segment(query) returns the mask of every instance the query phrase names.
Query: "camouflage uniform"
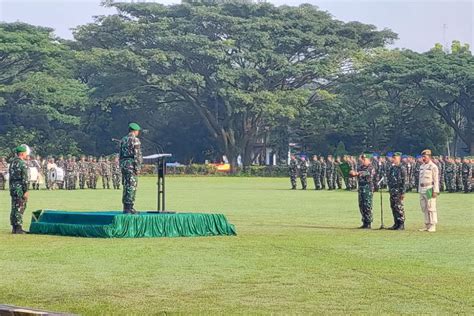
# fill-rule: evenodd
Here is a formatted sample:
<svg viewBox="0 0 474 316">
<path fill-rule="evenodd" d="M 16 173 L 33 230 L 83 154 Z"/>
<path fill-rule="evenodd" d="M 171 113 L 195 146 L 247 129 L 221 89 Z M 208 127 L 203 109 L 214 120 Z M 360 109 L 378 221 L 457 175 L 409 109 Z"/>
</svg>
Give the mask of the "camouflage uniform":
<svg viewBox="0 0 474 316">
<path fill-rule="evenodd" d="M 302 159 L 299 165 L 299 175 L 303 191 L 307 189 L 307 179 L 308 169 L 308 165 L 305 159 Z"/>
<path fill-rule="evenodd" d="M 113 188 L 116 189 L 120 189 L 121 177 L 121 171 L 119 161 L 118 159 L 114 159 L 111 163 L 112 180 Z"/>
<path fill-rule="evenodd" d="M 6 161 L 4 157 L 1 157 L 0 160 L 0 190 L 5 190 L 6 182 L 6 175 L 8 170 L 8 166 Z"/>
<path fill-rule="evenodd" d="M 334 190 L 335 188 L 335 162 L 330 159 L 328 159 L 326 166 L 326 176 L 329 190 Z"/>
<path fill-rule="evenodd" d="M 135 200 L 136 192 L 138 181 L 138 174 L 141 168 L 142 161 L 141 146 L 140 140 L 132 132 L 123 137 L 120 143 L 120 165 L 122 174 L 123 194 L 122 201 L 125 213 L 136 212 L 133 208 Z"/>
<path fill-rule="evenodd" d="M 88 172 L 89 170 L 89 187 L 92 189 L 96 189 L 97 187 L 97 181 L 99 170 L 99 168 L 96 158 L 92 158 L 92 159 L 89 163 L 89 167 Z"/>
<path fill-rule="evenodd" d="M 335 182 L 335 186 L 337 186 L 337 189 L 342 189 L 342 174 L 340 170 L 339 166 L 341 163 L 340 159 L 336 159 L 336 160 L 334 163 L 334 172 Z"/>
<path fill-rule="evenodd" d="M 394 220 L 394 225 L 391 229 L 404 229 L 405 215 L 403 202 L 403 198 L 402 198 L 406 191 L 407 183 L 407 168 L 400 164 L 399 165 L 393 164 L 389 171 L 388 184 L 390 196 L 390 203 Z"/>
<path fill-rule="evenodd" d="M 461 158 L 457 158 L 455 163 L 456 165 L 456 191 L 458 192 L 462 192 L 463 190 L 462 170 L 462 163 L 460 159 Z"/>
<path fill-rule="evenodd" d="M 111 172 L 109 162 L 105 159 L 101 158 L 99 164 L 100 169 L 100 173 L 102 177 L 102 183 L 103 189 L 110 189 L 110 184 Z"/>
<path fill-rule="evenodd" d="M 320 190 L 322 189 L 321 180 L 321 165 L 320 161 L 317 158 L 312 161 L 310 169 L 310 173 L 313 178 L 315 189 L 316 190 Z"/>
<path fill-rule="evenodd" d="M 456 189 L 455 175 L 456 169 L 455 165 L 449 158 L 445 165 L 445 176 L 446 190 L 450 192 L 450 193 L 454 193 Z"/>
<path fill-rule="evenodd" d="M 444 192 L 445 190 L 445 185 L 444 181 L 445 179 L 444 175 L 445 171 L 445 163 L 442 157 L 443 156 L 440 156 L 437 166 L 438 166 L 439 176 L 439 186 L 440 192 Z"/>
<path fill-rule="evenodd" d="M 74 158 L 70 158 L 66 163 L 65 167 L 66 169 L 66 182 L 65 180 L 67 190 L 75 190 L 76 188 L 76 175 L 78 168 L 77 164 Z"/>
<path fill-rule="evenodd" d="M 357 168 L 358 176 L 358 197 L 359 207 L 362 218 L 363 225 L 369 228 L 373 220 L 372 209 L 373 192 L 374 188 L 373 186 L 374 172 L 373 166 L 370 164 L 366 166 L 362 164 Z"/>
<path fill-rule="evenodd" d="M 83 156 L 80 161 L 78 163 L 78 171 L 79 185 L 80 189 L 84 189 L 89 176 L 89 164 L 85 159 Z"/>
<path fill-rule="evenodd" d="M 471 180 L 473 175 L 472 164 L 468 161 L 464 160 L 462 164 L 462 177 L 463 183 L 464 193 L 468 193 L 471 192 Z"/>
<path fill-rule="evenodd" d="M 289 173 L 291 185 L 292 189 L 296 189 L 297 184 L 296 181 L 298 169 L 298 163 L 296 159 L 290 159 L 289 168 Z"/>
<path fill-rule="evenodd" d="M 422 163 L 418 158 L 415 164 L 414 171 L 414 178 L 413 176 L 414 182 L 414 187 L 417 191 L 418 193 L 419 181 L 419 177 L 420 167 Z"/>
<path fill-rule="evenodd" d="M 9 182 L 9 187 L 11 199 L 11 207 L 10 222 L 14 229 L 22 226 L 23 222 L 23 215 L 25 211 L 27 203 L 23 195 L 28 191 L 28 169 L 25 162 L 21 158 L 15 157 L 12 161 L 9 168 L 10 179 Z"/>
<path fill-rule="evenodd" d="M 321 188 L 324 190 L 326 187 L 326 176 L 327 166 L 325 161 L 323 157 L 320 158 L 321 170 L 320 176 Z"/>
</svg>

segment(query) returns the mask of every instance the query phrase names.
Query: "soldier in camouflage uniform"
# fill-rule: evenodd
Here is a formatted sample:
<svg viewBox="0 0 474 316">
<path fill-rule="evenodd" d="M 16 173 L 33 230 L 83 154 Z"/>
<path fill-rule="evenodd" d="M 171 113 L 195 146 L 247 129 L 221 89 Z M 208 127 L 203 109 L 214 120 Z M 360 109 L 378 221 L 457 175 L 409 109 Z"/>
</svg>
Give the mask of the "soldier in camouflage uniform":
<svg viewBox="0 0 474 316">
<path fill-rule="evenodd" d="M 5 157 L 0 157 L 0 190 L 5 190 L 6 182 L 6 175 L 8 170 L 8 166 Z"/>
<path fill-rule="evenodd" d="M 456 169 L 456 191 L 458 192 L 462 192 L 463 190 L 462 171 L 462 162 L 461 158 L 457 157 L 456 157 L 455 161 Z"/>
<path fill-rule="evenodd" d="M 122 173 L 123 195 L 122 200 L 124 213 L 135 214 L 136 212 L 134 208 L 135 199 L 138 180 L 138 175 L 140 171 L 142 162 L 141 144 L 138 136 L 141 129 L 139 125 L 135 123 L 129 123 L 129 134 L 123 137 L 120 143 L 120 165 Z"/>
<path fill-rule="evenodd" d="M 337 189 L 342 189 L 342 179 L 343 177 L 339 167 L 340 163 L 341 165 L 341 161 L 340 157 L 336 157 L 334 164 L 334 170 L 335 186 L 337 186 Z"/>
<path fill-rule="evenodd" d="M 454 162 L 451 157 L 447 157 L 445 165 L 445 176 L 446 190 L 450 193 L 454 193 L 456 189 L 455 175 L 456 169 Z"/>
<path fill-rule="evenodd" d="M 421 157 L 422 157 L 421 155 L 417 155 L 416 158 L 414 173 L 414 187 L 418 193 L 419 183 L 419 179 L 420 167 L 423 162 L 422 163 Z"/>
<path fill-rule="evenodd" d="M 292 154 L 290 158 L 289 169 L 289 173 L 291 185 L 291 189 L 294 190 L 296 190 L 297 186 L 296 177 L 297 179 L 298 167 L 298 161 L 297 161 L 295 156 L 293 155 Z"/>
<path fill-rule="evenodd" d="M 326 174 L 327 166 L 325 160 L 323 156 L 320 156 L 320 161 L 321 169 L 320 178 L 321 188 L 324 190 L 326 187 Z"/>
<path fill-rule="evenodd" d="M 335 163 L 333 159 L 333 156 L 329 155 L 327 159 L 326 168 L 326 176 L 329 190 L 334 190 L 335 188 Z"/>
<path fill-rule="evenodd" d="M 21 234 L 25 233 L 22 228 L 23 220 L 23 215 L 25 211 L 29 193 L 28 192 L 28 169 L 25 162 L 27 155 L 27 149 L 23 146 L 18 146 L 16 149 L 17 156 L 12 161 L 9 168 L 10 179 L 9 182 L 9 187 L 11 199 L 11 209 L 10 220 L 12 227 L 12 234 Z"/>
<path fill-rule="evenodd" d="M 409 159 L 408 155 L 404 155 L 402 156 L 402 160 L 401 164 L 403 168 L 404 167 L 406 172 L 406 176 L 404 180 L 405 182 L 405 190 L 408 191 L 410 190 L 410 179 L 413 172 L 413 167 Z M 390 176 L 390 172 L 389 170 L 389 174 Z M 394 157 L 395 159 L 395 154 Z M 393 167 L 393 162 L 392 165 Z"/>
<path fill-rule="evenodd" d="M 82 155 L 79 162 L 77 163 L 77 167 L 79 183 L 79 187 L 80 189 L 84 189 L 88 178 L 88 172 L 89 168 L 88 163 L 86 160 L 86 156 Z"/>
<path fill-rule="evenodd" d="M 357 188 L 357 179 L 354 177 L 349 177 L 350 189 L 352 190 L 356 190 Z M 349 158 L 351 169 L 352 170 L 357 170 L 358 164 L 357 166 L 357 161 L 355 157 L 351 157 Z"/>
<path fill-rule="evenodd" d="M 320 176 L 321 170 L 321 165 L 317 156 L 315 154 L 312 159 L 311 165 L 310 168 L 310 174 L 313 178 L 314 186 L 315 186 L 315 190 L 321 190 Z"/>
<path fill-rule="evenodd" d="M 403 166 L 400 159 L 401 153 L 399 152 L 395 152 L 393 158 L 393 163 L 389 171 L 388 184 L 390 196 L 390 203 L 394 220 L 394 225 L 388 229 L 395 230 L 404 230 L 405 216 L 404 207 L 403 202 L 406 190 L 407 184 L 407 168 Z"/>
<path fill-rule="evenodd" d="M 121 171 L 119 162 L 119 158 L 116 156 L 112 158 L 111 159 L 111 164 L 112 180 L 113 188 L 116 189 L 120 189 L 121 177 Z"/>
<path fill-rule="evenodd" d="M 368 154 L 363 154 L 361 157 L 361 163 L 357 169 L 357 171 L 354 170 L 350 171 L 350 177 L 358 177 L 358 194 L 359 208 L 362 218 L 362 226 L 359 227 L 362 229 L 370 229 L 373 220 L 372 209 L 373 191 L 374 189 L 373 184 L 374 174 L 374 170 L 370 160 L 372 155 Z"/>
<path fill-rule="evenodd" d="M 307 188 L 307 183 L 308 165 L 305 157 L 301 157 L 300 163 L 299 166 L 299 175 L 302 187 L 302 190 L 306 190 Z"/>
<path fill-rule="evenodd" d="M 464 157 L 462 163 L 462 179 L 463 183 L 464 193 L 468 193 L 471 192 L 471 181 L 473 174 L 472 165 L 470 159 Z"/>
<path fill-rule="evenodd" d="M 110 166 L 108 160 L 103 157 L 101 157 L 99 162 L 100 172 L 102 179 L 102 183 L 103 189 L 110 189 L 111 167 L 110 169 Z"/>
<path fill-rule="evenodd" d="M 78 167 L 74 157 L 72 156 L 68 156 L 68 160 L 65 165 L 66 169 L 66 189 L 69 190 L 75 190 L 76 188 L 76 175 L 78 171 Z"/>
<path fill-rule="evenodd" d="M 97 180 L 99 172 L 99 167 L 97 161 L 98 160 L 94 157 L 92 157 L 89 163 L 89 184 L 91 189 L 96 189 L 97 187 Z"/>
</svg>

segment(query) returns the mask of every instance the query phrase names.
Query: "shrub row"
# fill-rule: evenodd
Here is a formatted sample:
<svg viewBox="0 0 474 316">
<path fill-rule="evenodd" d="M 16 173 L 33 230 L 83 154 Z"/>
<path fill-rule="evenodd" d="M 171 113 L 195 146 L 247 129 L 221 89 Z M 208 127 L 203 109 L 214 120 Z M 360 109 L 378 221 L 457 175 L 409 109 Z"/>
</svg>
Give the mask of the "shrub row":
<svg viewBox="0 0 474 316">
<path fill-rule="evenodd" d="M 223 172 L 218 172 L 216 167 L 212 165 L 200 164 L 193 164 L 189 165 L 167 167 L 167 175 L 189 175 L 212 176 L 226 176 L 271 177 L 284 177 L 288 176 L 288 166 L 251 166 L 241 169 L 236 173 L 231 175 L 231 174 Z M 155 174 L 155 165 L 144 165 L 142 169 L 142 174 L 147 175 L 151 175 Z"/>
</svg>

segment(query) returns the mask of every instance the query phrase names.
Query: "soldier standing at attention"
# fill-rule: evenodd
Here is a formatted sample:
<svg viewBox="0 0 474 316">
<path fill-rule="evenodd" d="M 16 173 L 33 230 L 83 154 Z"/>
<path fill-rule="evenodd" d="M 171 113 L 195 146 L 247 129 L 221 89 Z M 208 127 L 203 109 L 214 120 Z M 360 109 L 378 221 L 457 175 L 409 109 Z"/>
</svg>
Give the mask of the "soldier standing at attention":
<svg viewBox="0 0 474 316">
<path fill-rule="evenodd" d="M 327 159 L 326 170 L 326 174 L 328 186 L 329 191 L 330 190 L 334 190 L 335 188 L 335 164 L 332 155 L 328 155 Z"/>
<path fill-rule="evenodd" d="M 112 178 L 113 188 L 116 189 L 120 189 L 121 177 L 121 171 L 120 167 L 119 160 L 118 156 L 113 156 L 115 157 L 111 158 L 111 166 Z"/>
<path fill-rule="evenodd" d="M 8 166 L 5 157 L 0 157 L 0 190 L 5 190 L 6 182 L 6 175 L 8 170 Z"/>
<path fill-rule="evenodd" d="M 326 172 L 327 168 L 325 160 L 323 156 L 320 156 L 321 173 L 320 176 L 321 188 L 324 190 L 326 186 L 325 184 L 326 182 Z"/>
<path fill-rule="evenodd" d="M 321 170 L 321 166 L 317 156 L 315 154 L 312 158 L 311 166 L 310 169 L 310 173 L 313 178 L 314 186 L 315 186 L 315 190 L 321 190 L 320 175 Z"/>
<path fill-rule="evenodd" d="M 456 186 L 455 179 L 455 165 L 451 157 L 447 157 L 445 165 L 445 176 L 446 190 L 450 193 L 454 193 L 455 191 L 455 184 Z"/>
<path fill-rule="evenodd" d="M 92 160 L 89 164 L 89 170 L 90 184 L 92 189 L 96 189 L 97 187 L 97 180 L 99 172 L 99 170 L 100 170 L 98 165 L 97 158 L 93 157 L 92 156 Z"/>
<path fill-rule="evenodd" d="M 79 162 L 78 163 L 78 167 L 79 185 L 80 189 L 84 189 L 85 188 L 86 180 L 88 177 L 88 163 L 86 160 L 84 155 L 82 155 Z"/>
<path fill-rule="evenodd" d="M 390 203 L 394 220 L 394 225 L 388 229 L 392 230 L 404 230 L 405 215 L 403 202 L 407 186 L 407 169 L 402 165 L 401 160 L 401 152 L 396 152 L 393 157 L 392 164 L 389 171 L 388 182 L 389 191 L 390 195 Z"/>
<path fill-rule="evenodd" d="M 18 146 L 15 150 L 17 154 L 15 158 L 12 161 L 9 168 L 10 180 L 9 185 L 11 200 L 11 210 L 10 219 L 12 227 L 12 234 L 23 234 L 26 232 L 22 230 L 23 216 L 28 198 L 29 194 L 28 189 L 28 171 L 25 160 L 27 156 L 27 149 L 23 146 Z"/>
<path fill-rule="evenodd" d="M 137 123 L 129 123 L 129 134 L 123 137 L 120 143 L 120 165 L 122 174 L 123 194 L 122 200 L 123 206 L 123 212 L 126 214 L 133 214 L 137 213 L 134 207 L 136 192 L 138 181 L 138 173 L 140 172 L 142 161 L 141 144 L 138 138 L 141 128 Z"/>
<path fill-rule="evenodd" d="M 456 157 L 455 161 L 456 169 L 456 191 L 458 192 L 462 192 L 463 190 L 462 171 L 462 161 L 460 157 Z"/>
<path fill-rule="evenodd" d="M 295 156 L 293 155 L 291 155 L 289 165 L 289 173 L 291 184 L 291 188 L 292 190 L 296 190 L 297 183 L 296 182 L 297 175 L 298 169 L 298 163 Z"/>
<path fill-rule="evenodd" d="M 372 209 L 372 204 L 374 185 L 373 187 L 374 172 L 375 172 L 371 163 L 371 154 L 362 154 L 361 157 L 361 163 L 357 169 L 357 171 L 351 170 L 349 174 L 352 177 L 358 177 L 358 195 L 359 207 L 362 218 L 363 225 L 358 228 L 365 229 L 371 229 L 371 224 L 373 220 Z"/>
<path fill-rule="evenodd" d="M 100 157 L 100 161 L 99 163 L 100 169 L 100 173 L 102 177 L 102 181 L 103 189 L 110 189 L 110 180 L 111 174 L 110 176 L 111 171 L 110 170 L 110 166 L 108 162 L 108 160 L 103 157 Z"/>
<path fill-rule="evenodd" d="M 471 192 L 471 180 L 473 173 L 472 166 L 469 158 L 464 157 L 462 163 L 462 179 L 463 183 L 464 193 L 468 193 Z"/>
<path fill-rule="evenodd" d="M 420 167 L 419 183 L 420 203 L 424 215 L 425 227 L 419 230 L 421 231 L 436 232 L 437 216 L 436 199 L 439 193 L 439 171 L 437 166 L 432 162 L 431 157 L 432 157 L 431 150 L 427 149 L 422 152 L 422 159 L 423 163 Z"/>
<path fill-rule="evenodd" d="M 307 183 L 308 165 L 305 157 L 301 157 L 301 160 L 299 166 L 299 174 L 302 187 L 302 190 L 306 190 L 307 188 Z"/>
</svg>

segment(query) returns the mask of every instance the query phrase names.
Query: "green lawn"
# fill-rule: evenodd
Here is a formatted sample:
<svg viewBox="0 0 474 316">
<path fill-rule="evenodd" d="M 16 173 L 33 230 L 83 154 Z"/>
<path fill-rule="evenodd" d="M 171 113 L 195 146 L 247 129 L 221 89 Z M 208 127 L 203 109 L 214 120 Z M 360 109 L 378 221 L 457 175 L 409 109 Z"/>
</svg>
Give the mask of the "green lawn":
<svg viewBox="0 0 474 316">
<path fill-rule="evenodd" d="M 0 303 L 90 315 L 100 314 L 217 313 L 266 313 L 401 314 L 474 314 L 474 263 L 474 195 L 442 194 L 439 199 L 439 224 L 437 233 L 431 234 L 416 231 L 423 225 L 423 217 L 419 207 L 417 193 L 409 194 L 406 200 L 407 231 L 399 232 L 374 230 L 364 231 L 353 229 L 360 224 L 356 192 L 288 191 L 289 179 L 176 177 L 167 179 L 169 209 L 186 211 L 223 212 L 237 228 L 238 237 L 151 239 L 119 239 L 111 240 L 32 235 L 11 235 L 9 224 L 9 197 L 6 191 L 0 193 Z M 25 220 L 28 228 L 32 210 L 41 208 L 75 210 L 103 210 L 120 209 L 121 192 L 109 190 L 83 191 L 32 191 Z M 139 186 L 137 209 L 152 209 L 156 206 L 155 178 L 141 178 Z M 379 197 L 377 193 L 374 227 L 379 227 Z M 392 225 L 391 214 L 386 207 L 386 225 Z M 385 192 L 385 206 L 389 202 Z"/>
</svg>

